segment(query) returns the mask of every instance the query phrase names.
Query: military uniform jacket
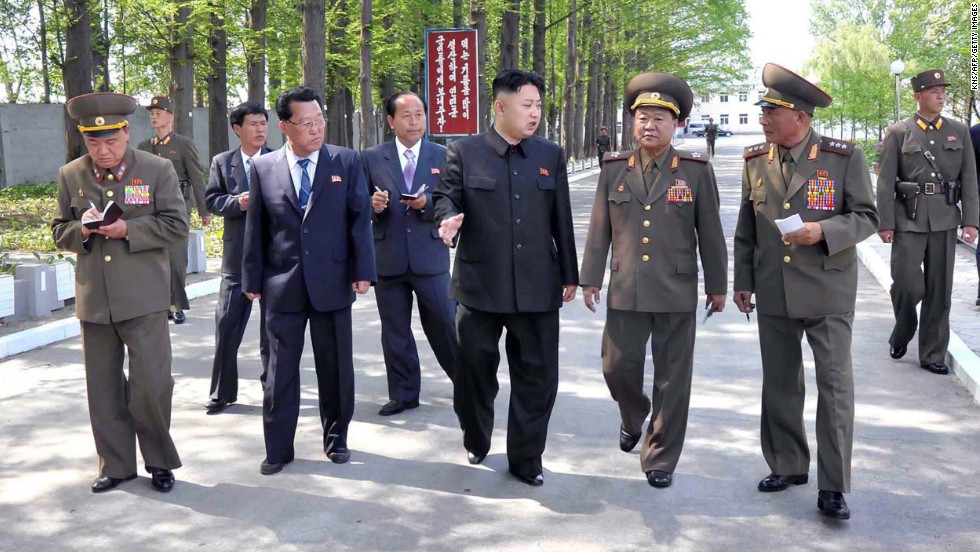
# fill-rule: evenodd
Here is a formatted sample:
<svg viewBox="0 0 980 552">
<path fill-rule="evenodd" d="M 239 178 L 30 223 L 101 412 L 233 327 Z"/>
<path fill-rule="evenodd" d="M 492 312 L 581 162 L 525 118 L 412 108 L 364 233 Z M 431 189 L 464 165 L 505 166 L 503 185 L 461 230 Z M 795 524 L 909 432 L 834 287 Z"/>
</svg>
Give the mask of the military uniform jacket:
<svg viewBox="0 0 980 552">
<path fill-rule="evenodd" d="M 242 158 L 241 147 L 218 154 L 213 158 L 209 172 L 209 181 L 206 193 L 206 201 L 209 211 L 213 214 L 224 218 L 223 236 L 222 273 L 241 275 L 246 211 L 242 209 L 237 197 L 250 190 Z M 269 152 L 268 148 L 262 147 L 252 161 L 259 156 Z"/>
<path fill-rule="evenodd" d="M 976 227 L 980 216 L 976 162 L 968 128 L 961 123 L 940 117 L 933 124 L 916 115 L 903 122 L 891 125 L 886 133 L 877 184 L 877 197 L 881 220 L 880 229 L 915 232 L 928 232 L 954 229 L 959 225 Z M 923 146 L 934 155 L 934 161 L 944 179 L 962 184 L 960 206 L 947 204 L 945 194 L 919 195 L 915 221 L 909 219 L 903 201 L 896 196 L 895 180 L 919 183 L 921 189 L 928 182 L 939 183 L 939 178 L 924 155 Z"/>
<path fill-rule="evenodd" d="M 58 248 L 76 253 L 76 316 L 80 321 L 103 324 L 128 320 L 147 314 L 169 310 L 170 301 L 170 272 L 167 247 L 187 238 L 188 226 L 173 164 L 147 153 L 129 149 L 112 179 L 96 177 L 90 155 L 85 155 L 60 168 L 58 188 L 58 210 L 51 224 L 54 241 Z M 101 211 L 110 200 L 121 205 L 129 236 L 125 239 L 110 239 L 94 233 L 83 242 L 80 221 L 82 214 L 90 208 L 90 201 Z"/>
<path fill-rule="evenodd" d="M 201 162 L 195 143 L 191 138 L 172 132 L 162 140 L 155 137 L 144 141 L 139 144 L 138 149 L 155 154 L 172 162 L 180 183 L 190 183 L 192 191 L 187 197 L 193 197 L 198 209 L 199 216 L 204 217 L 208 215 L 208 211 L 205 197 L 206 188 L 203 178 L 204 168 Z M 194 206 L 189 202 L 186 206 L 186 211 L 189 216 Z"/>
<path fill-rule="evenodd" d="M 639 151 L 607 154 L 600 175 L 586 243 L 580 280 L 582 286 L 602 287 L 608 253 L 612 247 L 611 278 L 607 299 L 609 309 L 648 312 L 694 312 L 698 307 L 698 248 L 704 268 L 705 294 L 723 294 L 727 293 L 727 248 L 720 221 L 718 189 L 712 167 L 700 154 L 678 151 L 671 147 L 666 156 L 667 164 L 659 173 L 648 194 L 643 179 Z"/>
<path fill-rule="evenodd" d="M 448 147 L 444 169 L 434 194 L 436 223 L 460 213 L 465 214 L 459 234 L 451 287 L 451 296 L 466 307 L 493 313 L 544 312 L 558 310 L 562 304 L 562 286 L 578 284 L 577 262 L 565 159 L 561 148 L 546 139 L 533 136 L 512 147 L 492 128 L 485 133 L 454 141 Z"/>
<path fill-rule="evenodd" d="M 739 291 L 755 291 L 759 313 L 768 315 L 804 318 L 853 312 L 856 298 L 857 272 L 856 245 L 876 231 L 878 220 L 866 160 L 862 150 L 851 143 L 823 137 L 812 131 L 810 137 L 796 165 L 796 170 L 784 194 L 778 149 L 775 144 L 762 143 L 745 149 L 741 201 L 734 243 L 734 290 Z M 782 238 L 774 220 L 799 214 L 804 222 L 819 222 L 825 239 L 811 246 L 789 245 Z"/>
</svg>

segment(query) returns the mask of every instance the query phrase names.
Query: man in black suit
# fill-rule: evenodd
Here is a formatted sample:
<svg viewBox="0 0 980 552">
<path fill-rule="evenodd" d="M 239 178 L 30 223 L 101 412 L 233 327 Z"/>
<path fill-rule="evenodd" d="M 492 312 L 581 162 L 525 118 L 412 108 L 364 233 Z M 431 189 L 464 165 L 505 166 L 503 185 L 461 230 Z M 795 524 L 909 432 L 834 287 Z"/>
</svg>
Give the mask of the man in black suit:
<svg viewBox="0 0 980 552">
<path fill-rule="evenodd" d="M 559 307 L 574 298 L 578 282 L 576 254 L 564 152 L 557 145 L 534 135 L 540 120 L 544 81 L 539 75 L 521 71 L 502 71 L 493 81 L 495 125 L 487 132 L 450 143 L 445 166 L 435 193 L 435 218 L 440 224 L 440 235 L 447 245 L 458 245 L 450 293 L 458 303 L 457 324 L 460 357 L 455 376 L 454 406 L 464 433 L 464 444 L 471 464 L 481 464 L 490 449 L 495 399 L 498 389 L 499 340 L 503 329 L 507 329 L 506 348 L 512 387 L 508 422 L 507 453 L 510 473 L 534 487 L 543 484 L 541 456 L 545 447 L 548 424 L 557 393 L 558 368 Z"/>
<path fill-rule="evenodd" d="M 300 390 L 299 367 L 304 347 L 304 335 L 309 321 L 317 377 L 324 452 L 333 463 L 345 463 L 351 458 L 347 443 L 348 427 L 353 415 L 354 386 L 351 307 L 356 293 L 364 294 L 376 279 L 374 252 L 370 224 L 371 209 L 359 155 L 352 150 L 322 143 L 325 124 L 321 97 L 310 88 L 298 87 L 281 94 L 276 103 L 279 127 L 288 140 L 284 148 L 255 159 L 246 220 L 242 288 L 250 299 L 260 298 L 265 304 L 268 354 L 264 362 L 264 390 L 263 415 L 266 455 L 260 470 L 265 475 L 277 473 L 294 458 L 294 440 L 299 410 Z"/>
<path fill-rule="evenodd" d="M 388 122 L 396 136 L 391 142 L 373 147 L 363 152 L 363 162 L 367 178 L 367 191 L 372 195 L 373 221 L 378 280 L 375 290 L 382 327 L 381 337 L 387 375 L 389 400 L 378 412 L 383 416 L 390 416 L 419 406 L 421 379 L 420 362 L 411 326 L 413 294 L 417 297 L 423 330 L 440 365 L 451 379 L 457 351 L 455 328 L 456 305 L 449 296 L 449 254 L 438 233 L 438 227 L 433 223 L 432 194 L 445 160 L 445 147 L 424 139 L 426 127 L 426 107 L 419 96 L 411 92 L 399 92 L 384 101 Z M 388 205 L 392 197 L 399 199 L 396 205 Z"/>
<path fill-rule="evenodd" d="M 245 218 L 249 203 L 249 189 L 254 159 L 270 151 L 265 146 L 268 116 L 264 106 L 246 101 L 233 109 L 230 115 L 230 123 L 234 132 L 239 136 L 241 147 L 214 156 L 209 172 L 209 181 L 205 195 L 208 210 L 214 215 L 224 218 L 221 282 L 215 316 L 216 325 L 215 350 L 209 400 L 204 406 L 209 413 L 218 413 L 237 400 L 238 382 L 238 352 L 251 311 L 251 302 L 242 292 L 241 281 Z M 266 348 L 264 329 L 260 329 L 260 353 L 265 358 Z M 264 327 L 264 309 L 261 309 L 260 326 Z"/>
</svg>

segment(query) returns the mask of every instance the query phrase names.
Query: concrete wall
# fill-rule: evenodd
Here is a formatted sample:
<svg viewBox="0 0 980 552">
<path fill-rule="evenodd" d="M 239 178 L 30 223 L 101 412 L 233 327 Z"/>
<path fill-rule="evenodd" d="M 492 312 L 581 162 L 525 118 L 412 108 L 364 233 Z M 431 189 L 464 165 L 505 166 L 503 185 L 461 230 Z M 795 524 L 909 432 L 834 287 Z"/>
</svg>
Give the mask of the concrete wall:
<svg viewBox="0 0 980 552">
<path fill-rule="evenodd" d="M 64 165 L 65 151 L 64 104 L 36 105 L 0 104 L 0 187 L 10 186 L 23 183 L 35 184 L 56 181 L 59 167 Z M 208 167 L 212 155 L 208 147 L 208 108 L 196 108 L 192 116 L 195 140 L 203 164 Z M 153 130 L 149 123 L 149 112 L 141 107 L 129 119 L 131 127 L 131 144 L 134 148 L 140 141 L 153 136 Z M 278 119 L 274 111 L 269 110 L 269 122 L 268 147 L 276 149 L 284 145 L 283 137 L 278 128 Z M 229 147 L 236 148 L 240 142 L 229 126 Z"/>
</svg>

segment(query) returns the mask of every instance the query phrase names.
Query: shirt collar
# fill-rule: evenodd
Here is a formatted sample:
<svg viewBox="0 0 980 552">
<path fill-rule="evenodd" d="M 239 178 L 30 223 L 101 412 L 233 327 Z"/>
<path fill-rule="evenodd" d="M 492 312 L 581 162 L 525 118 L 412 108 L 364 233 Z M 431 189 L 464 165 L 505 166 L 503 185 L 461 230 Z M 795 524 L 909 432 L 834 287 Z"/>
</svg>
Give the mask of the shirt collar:
<svg viewBox="0 0 980 552">
<path fill-rule="evenodd" d="M 486 134 L 492 148 L 498 155 L 502 157 L 509 151 L 515 151 L 521 154 L 523 157 L 527 157 L 527 154 L 525 146 L 525 140 L 520 141 L 517 145 L 512 145 L 497 132 L 495 127 L 492 126 Z"/>
<path fill-rule="evenodd" d="M 794 163 L 798 163 L 812 138 L 813 134 L 812 128 L 811 127 L 803 140 L 790 148 L 788 148 Z M 787 148 L 779 145 L 779 159 L 781 160 Z"/>
<path fill-rule="evenodd" d="M 930 121 L 926 119 L 920 114 L 916 111 L 916 124 L 925 132 L 931 129 L 940 130 L 943 124 L 943 120 L 941 115 L 938 115 L 935 119 Z"/>
<path fill-rule="evenodd" d="M 639 150 L 639 157 L 642 171 L 644 172 L 649 168 L 649 164 L 652 160 L 660 171 L 663 169 L 671 149 L 671 147 L 667 147 L 661 154 L 655 157 L 650 157 L 641 147 Z"/>
<path fill-rule="evenodd" d="M 286 153 L 287 159 L 290 169 L 294 168 L 298 162 L 301 158 L 297 156 L 292 152 L 291 148 L 287 144 L 286 149 Z M 314 168 L 317 164 L 320 150 L 318 149 L 308 156 L 306 159 L 309 159 Z"/>
<path fill-rule="evenodd" d="M 126 175 L 130 170 L 132 166 L 134 157 L 131 149 L 127 149 L 122 161 L 116 166 L 110 169 L 103 169 L 95 165 L 94 158 L 92 161 L 92 171 L 99 184 L 107 182 L 110 184 L 122 182 Z"/>
<path fill-rule="evenodd" d="M 170 132 L 161 139 L 155 135 L 152 139 L 152 146 L 163 145 L 168 145 L 172 141 L 174 133 L 172 129 Z"/>
<path fill-rule="evenodd" d="M 396 150 L 400 159 L 404 157 L 405 151 L 411 150 L 413 153 L 415 161 L 418 162 L 420 156 L 420 152 L 422 140 L 418 140 L 411 148 L 406 147 L 405 145 L 401 143 L 400 139 L 396 136 L 394 140 L 395 142 Z"/>
</svg>

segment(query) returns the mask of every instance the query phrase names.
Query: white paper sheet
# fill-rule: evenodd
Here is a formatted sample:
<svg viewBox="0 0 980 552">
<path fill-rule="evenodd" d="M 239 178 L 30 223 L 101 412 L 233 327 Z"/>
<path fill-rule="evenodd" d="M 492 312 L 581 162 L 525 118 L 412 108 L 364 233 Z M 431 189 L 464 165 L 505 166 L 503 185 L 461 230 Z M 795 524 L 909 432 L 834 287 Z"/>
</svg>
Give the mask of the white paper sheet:
<svg viewBox="0 0 980 552">
<path fill-rule="evenodd" d="M 781 233 L 784 236 L 804 228 L 804 224 L 799 214 L 793 214 L 792 216 L 782 219 L 776 219 L 775 222 Z"/>
</svg>

